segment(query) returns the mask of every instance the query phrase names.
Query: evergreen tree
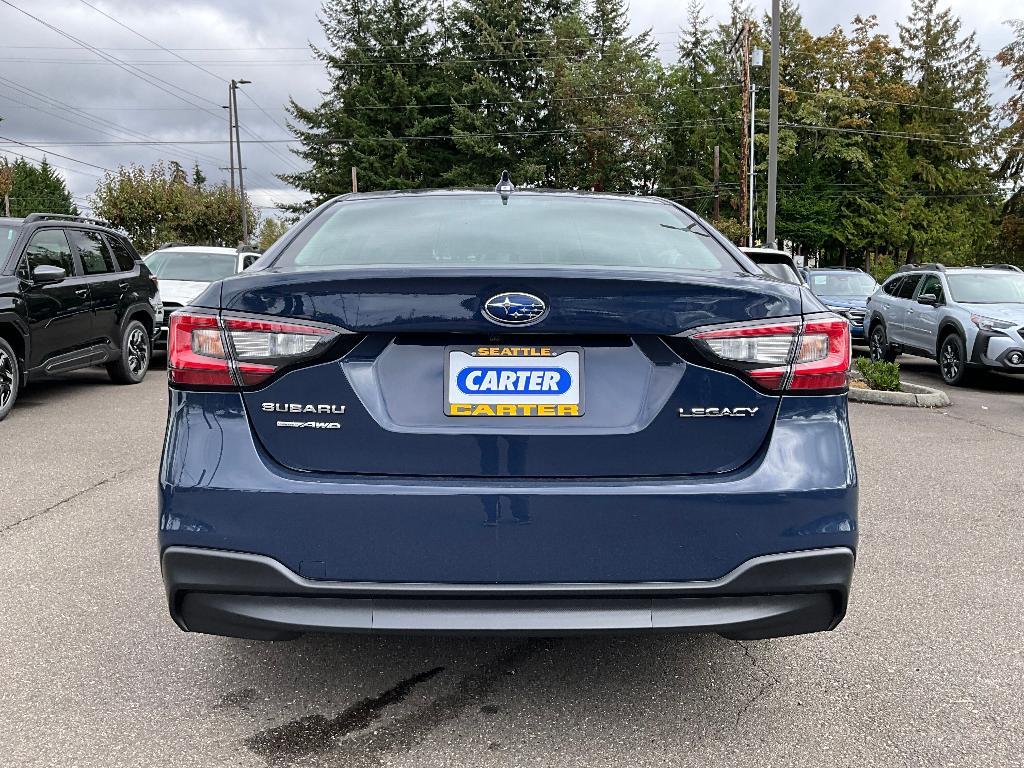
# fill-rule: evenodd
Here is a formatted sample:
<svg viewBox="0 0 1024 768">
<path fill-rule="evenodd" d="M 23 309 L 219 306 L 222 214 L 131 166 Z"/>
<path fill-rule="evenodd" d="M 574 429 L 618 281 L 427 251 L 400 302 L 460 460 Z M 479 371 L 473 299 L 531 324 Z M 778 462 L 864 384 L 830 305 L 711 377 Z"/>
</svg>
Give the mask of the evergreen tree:
<svg viewBox="0 0 1024 768">
<path fill-rule="evenodd" d="M 938 0 L 913 0 L 911 13 L 905 24 L 900 24 L 899 35 L 905 67 L 914 87 L 916 108 L 911 108 L 909 120 L 904 121 L 905 131 L 919 138 L 907 144 L 911 171 L 908 182 L 910 228 L 906 252 L 907 260 L 944 260 L 950 263 L 971 263 L 983 254 L 993 239 L 997 195 L 989 170 L 994 148 L 992 141 L 993 129 L 987 74 L 987 61 L 979 52 L 974 33 L 961 36 L 961 21 L 947 9 L 938 11 Z"/>
<path fill-rule="evenodd" d="M 724 218 L 717 223 L 737 238 L 735 218 L 738 207 L 741 92 L 739 80 L 729 80 L 734 73 L 732 62 L 737 53 L 728 51 L 734 39 L 732 24 L 713 30 L 703 12 L 702 3 L 691 0 L 688 9 L 688 24 L 681 33 L 678 61 L 668 74 L 666 91 L 665 166 L 657 193 L 682 200 L 684 204 L 710 216 L 712 209 L 714 148 L 718 145 L 720 152 L 720 203 Z M 734 2 L 732 11 L 735 24 L 741 24 L 745 9 Z"/>
<path fill-rule="evenodd" d="M 12 188 L 9 194 L 11 215 L 15 217 L 23 217 L 33 212 L 44 212 L 78 216 L 79 212 L 63 179 L 44 157 L 38 166 L 22 158 L 17 159 L 11 166 Z"/>
<path fill-rule="evenodd" d="M 321 104 L 314 108 L 303 107 L 293 100 L 289 104 L 290 125 L 303 146 L 295 153 L 312 166 L 309 170 L 280 176 L 284 180 L 313 195 L 311 202 L 291 208 L 305 211 L 331 196 L 351 191 L 350 169 L 357 166 L 360 190 L 396 189 L 438 185 L 450 161 L 450 152 L 443 149 L 447 127 L 448 118 L 429 104 L 446 103 L 444 74 L 436 59 L 439 45 L 438 26 L 432 22 L 428 0 L 326 0 L 321 20 L 328 46 L 313 51 L 326 65 L 331 83 Z"/>
<path fill-rule="evenodd" d="M 567 31 L 577 30 L 580 34 L 566 36 L 560 45 L 556 41 L 550 89 L 557 105 L 565 161 L 557 180 L 559 186 L 606 191 L 652 193 L 661 169 L 661 138 L 659 89 L 661 85 L 662 72 L 649 31 L 633 37 L 628 34 L 628 19 L 624 0 L 595 0 L 585 17 L 567 20 L 562 28 Z"/>
<path fill-rule="evenodd" d="M 503 169 L 510 170 L 514 183 L 521 185 L 543 185 L 550 180 L 544 147 L 550 136 L 551 124 L 544 120 L 544 93 L 541 56 L 548 27 L 548 9 L 530 0 L 457 0 L 450 9 L 449 26 L 451 58 L 448 68 L 450 81 L 458 84 L 452 96 L 452 131 L 458 155 L 445 177 L 446 184 L 454 186 L 493 186 Z"/>
<path fill-rule="evenodd" d="M 1003 248 L 1000 260 L 1007 258 L 1018 264 L 1024 263 L 1024 20 L 1009 22 L 1015 34 L 1014 39 L 999 52 L 996 59 L 1008 72 L 1008 85 L 1012 90 L 1001 110 L 1001 116 L 1005 122 L 1002 134 L 1003 151 L 998 170 L 1001 180 L 1009 185 L 1011 194 L 1003 209 L 1000 225 L 1000 242 Z"/>
</svg>

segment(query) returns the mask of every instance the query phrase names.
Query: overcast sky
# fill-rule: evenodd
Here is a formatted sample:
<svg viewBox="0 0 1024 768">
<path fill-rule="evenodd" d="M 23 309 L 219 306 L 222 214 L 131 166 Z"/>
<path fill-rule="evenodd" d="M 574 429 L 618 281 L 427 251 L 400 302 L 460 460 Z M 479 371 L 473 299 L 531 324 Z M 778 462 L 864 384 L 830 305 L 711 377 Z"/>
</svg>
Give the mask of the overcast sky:
<svg viewBox="0 0 1024 768">
<path fill-rule="evenodd" d="M 324 39 L 316 18 L 320 0 L 164 0 L 160 3 L 125 0 L 0 0 L 0 27 L 0 150 L 38 160 L 43 151 L 9 143 L 13 140 L 44 148 L 51 162 L 63 172 L 80 208 L 84 208 L 101 172 L 129 162 L 148 164 L 160 158 L 176 159 L 189 167 L 197 160 L 211 181 L 227 177 L 227 115 L 220 107 L 227 99 L 227 82 L 231 77 L 251 80 L 239 102 L 243 138 L 286 139 L 284 105 L 290 95 L 305 104 L 315 104 L 326 81 L 321 64 L 312 58 L 307 43 Z M 247 188 L 265 215 L 273 215 L 275 203 L 301 198 L 273 175 L 299 167 L 284 142 L 271 145 L 242 144 Z M 896 23 L 908 13 L 911 0 L 809 0 L 801 5 L 807 27 L 820 34 L 859 15 L 877 14 L 883 31 L 896 32 Z M 1006 19 L 1024 16 L 1021 0 L 951 0 L 950 5 L 962 16 L 966 28 L 976 30 L 984 54 L 990 57 L 1010 39 Z M 665 60 L 673 59 L 678 28 L 686 21 L 684 0 L 633 0 L 631 16 L 634 29 L 651 28 Z M 209 141 L 184 146 L 94 145 L 106 141 Z M 726 14 L 727 2 L 705 1 L 705 13 L 717 19 Z M 992 67 L 992 88 L 997 93 L 1005 92 L 1003 71 Z M 125 28 L 129 28 L 198 65 L 194 67 Z M 134 68 L 158 79 L 148 83 L 130 71 Z M 755 8 L 769 9 L 771 0 L 757 0 Z M 46 23 L 75 38 L 64 37 Z M 29 18 L 11 4 L 38 18 Z"/>
</svg>

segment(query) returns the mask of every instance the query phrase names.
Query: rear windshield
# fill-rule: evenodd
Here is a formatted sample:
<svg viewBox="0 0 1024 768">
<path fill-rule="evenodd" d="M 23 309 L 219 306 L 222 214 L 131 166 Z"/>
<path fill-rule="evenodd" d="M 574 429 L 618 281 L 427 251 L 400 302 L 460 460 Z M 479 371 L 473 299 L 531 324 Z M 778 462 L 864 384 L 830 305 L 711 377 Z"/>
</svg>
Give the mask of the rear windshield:
<svg viewBox="0 0 1024 768">
<path fill-rule="evenodd" d="M 788 264 L 782 263 L 775 263 L 765 262 L 757 264 L 765 273 L 781 281 L 798 285 L 802 283 L 800 276 Z"/>
<path fill-rule="evenodd" d="M 147 266 L 159 279 L 205 282 L 213 282 L 234 274 L 236 270 L 237 258 L 235 254 L 190 252 L 163 250 L 151 253 L 145 260 Z"/>
<path fill-rule="evenodd" d="M 957 274 L 947 273 L 947 279 L 953 299 L 959 303 L 1024 303 L 1024 274 L 1010 272 L 1000 273 L 992 273 L 979 274 Z"/>
<path fill-rule="evenodd" d="M 844 272 L 818 273 L 811 272 L 810 277 L 810 287 L 816 295 L 825 296 L 848 297 L 866 297 L 874 292 L 878 286 L 875 280 L 865 273 L 856 272 L 842 273 Z"/>
<path fill-rule="evenodd" d="M 0 224 L 0 265 L 2 265 L 10 251 L 17 237 L 19 228 L 16 226 Z"/>
<path fill-rule="evenodd" d="M 737 262 L 700 224 L 672 206 L 634 201 L 521 193 L 513 195 L 504 206 L 499 195 L 448 195 L 375 198 L 343 202 L 323 214 L 292 243 L 274 266 L 314 267 L 360 265 L 472 265 L 489 266 L 528 265 L 630 267 L 726 272 L 742 271 Z"/>
</svg>

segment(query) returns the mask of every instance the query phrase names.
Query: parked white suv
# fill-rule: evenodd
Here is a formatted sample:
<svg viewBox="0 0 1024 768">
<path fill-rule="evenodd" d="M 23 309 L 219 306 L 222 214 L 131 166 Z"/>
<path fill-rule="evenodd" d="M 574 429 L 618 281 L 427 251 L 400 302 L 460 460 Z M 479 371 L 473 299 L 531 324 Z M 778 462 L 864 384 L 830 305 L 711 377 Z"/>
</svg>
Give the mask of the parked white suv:
<svg viewBox="0 0 1024 768">
<path fill-rule="evenodd" d="M 159 291 L 164 310 L 164 320 L 160 327 L 154 330 L 153 347 L 161 349 L 166 347 L 169 315 L 176 310 L 188 305 L 206 290 L 211 283 L 242 271 L 252 265 L 262 255 L 252 249 L 203 246 L 192 246 L 173 244 L 159 248 L 145 257 L 144 262 L 159 280 Z"/>
</svg>

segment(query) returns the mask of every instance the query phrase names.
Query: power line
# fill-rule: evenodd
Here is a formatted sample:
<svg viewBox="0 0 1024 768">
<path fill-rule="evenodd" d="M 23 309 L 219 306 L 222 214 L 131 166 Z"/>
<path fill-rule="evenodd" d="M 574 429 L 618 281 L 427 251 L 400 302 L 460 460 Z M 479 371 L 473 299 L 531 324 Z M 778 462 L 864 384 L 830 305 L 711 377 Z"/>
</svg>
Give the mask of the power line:
<svg viewBox="0 0 1024 768">
<path fill-rule="evenodd" d="M 56 33 L 77 44 L 81 47 L 95 54 L 109 63 L 138 78 L 150 85 L 186 103 L 190 103 L 188 99 L 180 94 L 186 94 L 194 99 L 204 101 L 216 107 L 221 106 L 211 100 L 175 85 L 156 76 L 139 69 L 131 64 L 104 52 L 99 49 L 44 20 L 15 5 L 9 0 L 0 0 L 4 4 L 41 24 Z M 219 118 L 216 113 L 209 113 Z M 169 89 L 182 92 L 177 93 Z"/>
<path fill-rule="evenodd" d="M 785 88 L 786 91 L 805 95 L 820 96 L 830 99 L 853 101 L 858 101 L 896 106 L 901 106 L 940 111 L 955 112 L 974 116 L 978 116 L 977 112 L 954 107 L 943 107 L 927 105 L 916 103 L 895 101 L 871 98 L 853 95 L 847 95 L 825 91 L 807 91 Z"/>
<path fill-rule="evenodd" d="M 110 172 L 109 168 L 97 165 L 55 152 L 44 150 L 40 147 L 26 142 L 22 142 L 5 136 L 0 136 L 0 140 L 8 142 L 42 152 L 44 155 L 51 154 L 57 157 L 74 162 L 103 171 Z"/>
<path fill-rule="evenodd" d="M 226 82 L 224 78 L 208 70 L 196 63 L 167 48 L 111 15 L 102 10 L 86 0 L 79 1 L 111 21 L 139 37 L 196 69 L 223 82 Z"/>
<path fill-rule="evenodd" d="M 227 85 L 228 80 L 214 73 L 193 61 L 180 55 L 113 16 L 100 9 L 87 0 L 80 0 L 80 2 L 116 24 L 161 50 L 173 56 L 182 62 Z M 283 162 L 287 163 L 288 159 L 282 156 L 272 147 L 268 147 L 268 151 Z M 191 93 L 172 84 L 166 83 L 185 93 Z M 203 109 L 203 111 L 214 116 L 219 117 L 216 113 Z M 261 138 L 247 129 L 243 129 L 257 138 Z M 293 164 L 294 169 L 299 167 Z M 258 174 L 261 178 L 263 174 Z M 206 100 L 210 103 L 217 104 Z"/>
<path fill-rule="evenodd" d="M 78 173 L 92 176 L 96 178 L 101 178 L 101 175 L 90 171 L 72 169 L 50 162 L 44 151 L 44 156 L 50 166 L 69 173 Z M 0 149 L 1 153 L 20 158 L 28 162 L 37 163 L 41 160 L 5 149 Z"/>
<path fill-rule="evenodd" d="M 110 128 L 119 133 L 149 140 L 156 140 L 148 134 L 122 126 L 104 118 L 94 116 L 57 98 L 43 94 L 31 88 L 4 77 L 0 76 L 0 82 L 17 91 L 50 107 L 60 108 L 69 110 L 86 120 Z M 219 164 L 221 159 L 196 152 L 181 151 L 181 157 L 196 161 L 202 159 Z M 176 143 L 169 146 L 178 146 Z"/>
</svg>

